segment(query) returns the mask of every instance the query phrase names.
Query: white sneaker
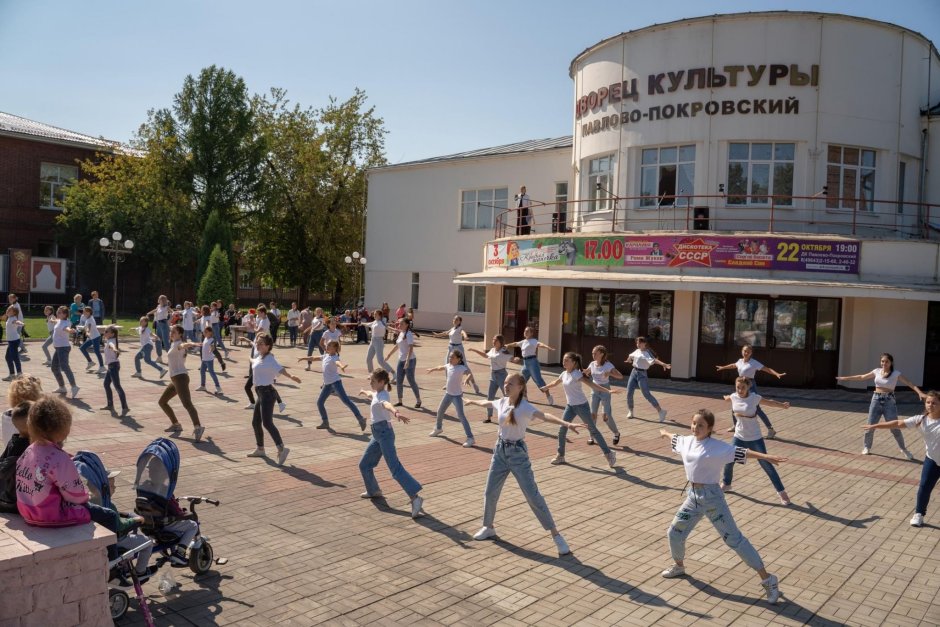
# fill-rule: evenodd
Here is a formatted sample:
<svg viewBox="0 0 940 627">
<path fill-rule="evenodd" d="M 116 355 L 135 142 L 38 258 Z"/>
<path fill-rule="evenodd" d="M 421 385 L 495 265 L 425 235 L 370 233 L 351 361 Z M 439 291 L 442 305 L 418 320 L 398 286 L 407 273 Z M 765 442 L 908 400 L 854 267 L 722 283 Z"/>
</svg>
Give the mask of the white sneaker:
<svg viewBox="0 0 940 627">
<path fill-rule="evenodd" d="M 421 515 L 421 511 L 423 504 L 424 499 L 420 496 L 416 496 L 411 502 L 411 514 L 412 518 L 416 518 Z"/>
<path fill-rule="evenodd" d="M 784 490 L 777 493 L 780 499 L 781 505 L 788 506 L 792 503 L 786 491 Z"/>
<path fill-rule="evenodd" d="M 255 405 L 255 403 L 249 403 L 243 408 L 246 409 L 254 409 Z"/>
<path fill-rule="evenodd" d="M 901 452 L 907 460 L 911 461 L 915 460 L 913 455 L 909 450 L 905 449 L 901 449 Z"/>
<path fill-rule="evenodd" d="M 159 375 L 161 379 L 165 377 L 168 373 L 168 371 L 167 369 L 163 369 L 160 371 L 160 375 Z"/>
<path fill-rule="evenodd" d="M 779 601 L 781 594 L 778 585 L 778 578 L 774 575 L 771 574 L 766 580 L 761 582 L 762 585 L 767 595 L 768 603 L 775 604 Z"/>
<path fill-rule="evenodd" d="M 285 462 L 290 451 L 290 448 L 282 447 L 278 452 L 277 459 L 277 463 L 279 466 L 283 466 Z"/>
<path fill-rule="evenodd" d="M 98 374 L 106 374 L 108 371 L 107 367 L 106 367 L 103 366 L 98 369 Z"/>
<path fill-rule="evenodd" d="M 915 513 L 911 519 L 909 524 L 913 527 L 922 527 L 924 522 L 924 516 L 919 513 Z"/>
<path fill-rule="evenodd" d="M 285 402 L 279 402 L 278 404 L 279 412 L 283 414 L 286 410 L 286 406 L 287 407 Z"/>
<path fill-rule="evenodd" d="M 86 366 L 86 372 L 88 372 L 94 370 L 95 368 L 94 364 L 91 362 L 89 362 Z"/>
<path fill-rule="evenodd" d="M 555 454 L 557 455 L 550 461 L 550 464 L 555 465 L 561 465 L 566 463 L 564 455 L 559 454 Z"/>
<path fill-rule="evenodd" d="M 138 372 L 136 372 L 131 375 L 131 378 L 136 378 L 141 379 L 142 377 L 142 373 Z"/>
<path fill-rule="evenodd" d="M 76 398 L 80 388 L 74 385 L 71 389 L 71 398 L 74 399 Z"/>
<path fill-rule="evenodd" d="M 616 464 L 616 454 L 614 451 L 610 451 L 607 455 L 606 457 L 609 464 L 609 467 L 613 468 Z"/>
<path fill-rule="evenodd" d="M 201 425 L 194 429 L 193 435 L 195 442 L 200 442 L 205 431 L 205 427 Z"/>
<path fill-rule="evenodd" d="M 206 389 L 207 388 L 203 385 L 201 385 L 195 389 L 197 390 L 195 391 L 205 391 Z"/>
<path fill-rule="evenodd" d="M 223 392 L 221 388 L 216 388 L 215 391 L 215 395 L 220 396 L 224 395 L 223 394 Z"/>
<path fill-rule="evenodd" d="M 429 437 L 436 437 L 442 434 L 444 430 L 435 428 L 429 433 Z"/>
<path fill-rule="evenodd" d="M 54 393 L 60 394 L 64 394 L 63 395 L 67 393 L 67 391 L 65 387 L 60 386 L 55 391 L 54 389 Z"/>
<path fill-rule="evenodd" d="M 259 447 L 252 452 L 247 454 L 246 457 L 255 458 L 266 457 L 265 449 L 263 447 Z"/>
<path fill-rule="evenodd" d="M 571 552 L 570 548 L 562 535 L 559 533 L 558 535 L 552 536 L 558 550 L 559 555 L 562 556 L 570 554 Z"/>
<path fill-rule="evenodd" d="M 632 409 L 628 409 L 626 416 L 627 419 L 631 419 L 635 417 Z"/>
<path fill-rule="evenodd" d="M 465 448 L 471 448 L 475 446 L 475 442 L 474 438 L 468 438 L 462 446 Z"/>
<path fill-rule="evenodd" d="M 772 428 L 768 428 L 766 439 L 775 439 L 776 435 L 776 431 L 771 427 Z"/>
<path fill-rule="evenodd" d="M 659 421 L 660 423 L 664 423 L 666 418 L 667 413 L 665 409 L 660 409 L 659 411 L 658 409 Z"/>
<path fill-rule="evenodd" d="M 866 446 L 866 447 L 863 448 L 861 454 L 864 455 L 869 455 L 870 453 L 870 448 Z"/>
<path fill-rule="evenodd" d="M 554 400 L 551 394 L 547 392 L 546 396 L 548 405 L 553 406 L 554 404 Z"/>
<path fill-rule="evenodd" d="M 684 566 L 680 566 L 677 564 L 673 564 L 668 568 L 661 572 L 661 576 L 668 579 L 680 577 L 685 575 L 686 573 Z"/>
<path fill-rule="evenodd" d="M 496 537 L 496 533 L 494 528 L 483 526 L 478 532 L 473 535 L 473 540 L 481 541 Z"/>
</svg>

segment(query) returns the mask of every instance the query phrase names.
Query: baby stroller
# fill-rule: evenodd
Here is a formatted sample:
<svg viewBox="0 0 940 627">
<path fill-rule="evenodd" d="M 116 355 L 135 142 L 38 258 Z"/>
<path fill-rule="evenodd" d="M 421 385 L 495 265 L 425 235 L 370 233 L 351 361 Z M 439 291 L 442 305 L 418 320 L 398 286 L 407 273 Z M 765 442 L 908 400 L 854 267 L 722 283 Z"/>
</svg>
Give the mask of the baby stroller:
<svg viewBox="0 0 940 627">
<path fill-rule="evenodd" d="M 206 573 L 214 562 L 214 553 L 207 537 L 201 534 L 196 506 L 204 502 L 216 506 L 220 502 L 203 497 L 183 496 L 180 500 L 189 501 L 189 510 L 180 507 L 179 502 L 174 496 L 180 461 L 178 448 L 171 440 L 161 437 L 150 443 L 138 458 L 136 479 L 134 484 L 137 494 L 135 512 L 146 520 L 140 530 L 154 540 L 155 565 L 159 567 L 168 562 L 175 567 L 188 566 L 196 574 Z M 194 521 L 196 530 L 192 540 L 187 543 L 176 527 L 179 521 Z"/>
</svg>

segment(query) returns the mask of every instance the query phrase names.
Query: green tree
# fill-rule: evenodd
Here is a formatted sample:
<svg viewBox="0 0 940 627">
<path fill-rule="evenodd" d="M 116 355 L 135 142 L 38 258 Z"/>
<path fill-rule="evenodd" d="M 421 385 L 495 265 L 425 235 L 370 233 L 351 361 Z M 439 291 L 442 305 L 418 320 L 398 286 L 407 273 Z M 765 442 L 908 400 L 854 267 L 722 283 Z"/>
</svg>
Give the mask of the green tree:
<svg viewBox="0 0 940 627">
<path fill-rule="evenodd" d="M 197 303 L 207 303 L 217 300 L 227 303 L 234 302 L 233 279 L 228 257 L 219 245 L 216 245 L 211 254 L 206 272 L 201 281 L 197 293 Z"/>
<path fill-rule="evenodd" d="M 197 259 L 196 282 L 200 283 L 208 265 L 211 254 L 216 246 L 220 247 L 230 260 L 233 249 L 232 235 L 230 227 L 221 216 L 219 210 L 212 210 L 207 218 L 202 235 L 202 240 Z"/>
</svg>

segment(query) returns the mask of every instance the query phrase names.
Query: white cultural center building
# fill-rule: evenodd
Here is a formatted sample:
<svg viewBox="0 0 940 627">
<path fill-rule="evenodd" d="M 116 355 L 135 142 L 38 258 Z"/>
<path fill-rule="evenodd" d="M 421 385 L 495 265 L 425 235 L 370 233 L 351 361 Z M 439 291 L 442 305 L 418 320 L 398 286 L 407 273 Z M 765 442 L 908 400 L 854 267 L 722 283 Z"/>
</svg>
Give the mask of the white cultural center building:
<svg viewBox="0 0 940 627">
<path fill-rule="evenodd" d="M 513 144 L 374 169 L 369 176 L 366 302 L 414 305 L 418 328 L 446 329 L 459 311 L 467 331 L 519 340 L 526 324 L 537 328 L 540 340 L 558 349 L 538 354 L 543 363 L 558 363 L 564 350 L 589 354 L 592 345 L 605 344 L 619 364 L 642 334 L 679 379 L 718 380 L 714 366 L 736 360 L 742 343 L 754 344 L 756 358 L 788 374 L 781 385 L 834 387 L 836 374 L 865 372 L 877 365 L 880 352 L 893 352 L 899 369 L 914 382 L 938 387 L 940 344 L 940 58 L 934 45 L 918 33 L 896 25 L 843 15 L 802 12 L 763 12 L 694 18 L 627 32 L 592 45 L 572 61 L 571 137 Z M 516 198 L 524 184 L 528 199 Z"/>
</svg>

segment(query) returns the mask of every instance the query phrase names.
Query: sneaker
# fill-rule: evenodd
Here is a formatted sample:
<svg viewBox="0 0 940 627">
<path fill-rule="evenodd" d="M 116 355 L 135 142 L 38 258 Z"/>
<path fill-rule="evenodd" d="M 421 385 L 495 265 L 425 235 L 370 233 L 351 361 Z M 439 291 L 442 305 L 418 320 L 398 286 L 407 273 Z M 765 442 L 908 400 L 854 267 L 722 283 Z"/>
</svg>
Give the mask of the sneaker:
<svg viewBox="0 0 940 627">
<path fill-rule="evenodd" d="M 176 547 L 173 551 L 168 557 L 169 563 L 180 566 L 184 566 L 188 565 L 188 561 L 185 556 L 184 550 L 180 547 Z"/>
<path fill-rule="evenodd" d="M 80 388 L 76 386 L 72 386 L 71 389 L 71 398 L 74 399 L 76 398 L 80 389 Z"/>
<path fill-rule="evenodd" d="M 278 450 L 277 461 L 278 466 L 283 466 L 288 456 L 290 449 L 285 447 L 283 447 Z"/>
<path fill-rule="evenodd" d="M 249 402 L 249 403 L 245 405 L 244 409 L 254 409 L 255 407 L 255 403 Z"/>
<path fill-rule="evenodd" d="M 870 448 L 866 446 L 867 447 L 864 447 L 861 453 L 863 455 L 869 455 L 870 453 Z"/>
<path fill-rule="evenodd" d="M 680 577 L 685 575 L 686 573 L 684 566 L 680 566 L 677 564 L 673 564 L 668 568 L 661 572 L 661 576 L 668 579 Z"/>
<path fill-rule="evenodd" d="M 614 446 L 619 445 L 620 439 L 620 433 L 616 433 L 613 438 L 612 443 Z"/>
<path fill-rule="evenodd" d="M 130 408 L 126 406 L 124 406 L 123 408 L 122 406 L 121 416 L 125 416 L 129 414 L 130 412 Z"/>
<path fill-rule="evenodd" d="M 616 463 L 616 454 L 614 451 L 610 451 L 606 456 L 608 463 L 611 468 L 615 467 Z"/>
<path fill-rule="evenodd" d="M 429 433 L 429 437 L 436 437 L 442 434 L 444 430 L 435 428 Z"/>
<path fill-rule="evenodd" d="M 131 375 L 131 378 L 136 378 L 141 379 L 142 377 L 142 373 L 140 372 L 136 372 Z"/>
<path fill-rule="evenodd" d="M 285 402 L 279 402 L 278 404 L 278 408 L 280 413 L 284 413 L 286 411 L 286 407 L 287 407 Z"/>
<path fill-rule="evenodd" d="M 51 361 L 47 360 L 41 363 L 42 366 L 51 366 Z"/>
<path fill-rule="evenodd" d="M 550 464 L 555 465 L 561 465 L 566 463 L 564 455 L 559 454 L 555 454 L 557 455 L 550 461 Z"/>
<path fill-rule="evenodd" d="M 9 382 L 9 381 L 13 381 L 15 377 L 16 376 L 12 374 L 8 376 L 3 378 L 2 381 Z"/>
<path fill-rule="evenodd" d="M 462 446 L 465 448 L 472 448 L 475 446 L 475 442 L 474 438 L 468 438 Z"/>
<path fill-rule="evenodd" d="M 101 411 L 109 411 L 113 413 L 115 409 L 113 405 L 107 405 L 100 408 L 98 409 Z"/>
<path fill-rule="evenodd" d="M 588 441 L 587 439 L 587 445 L 595 445 L 595 442 L 592 437 L 589 437 Z"/>
<path fill-rule="evenodd" d="M 731 486 L 732 485 L 728 484 L 721 483 L 719 487 L 723 493 L 727 493 L 731 491 Z"/>
<path fill-rule="evenodd" d="M 95 369 L 95 367 L 93 363 L 92 362 L 88 362 L 86 366 L 86 372 L 88 372 Z"/>
<path fill-rule="evenodd" d="M 394 404 L 394 407 L 401 407 L 403 406 L 403 402 L 400 400 Z"/>
<path fill-rule="evenodd" d="M 384 496 L 381 490 L 371 494 L 367 491 L 360 494 L 360 498 L 367 499 L 374 499 L 383 498 Z"/>
<path fill-rule="evenodd" d="M 666 418 L 667 413 L 665 409 L 660 409 L 659 411 L 658 409 L 659 421 L 660 423 L 664 423 Z"/>
<path fill-rule="evenodd" d="M 627 419 L 631 419 L 635 417 L 632 409 L 628 409 L 626 416 Z"/>
<path fill-rule="evenodd" d="M 99 368 L 97 372 L 99 374 L 107 374 L 108 370 L 106 367 L 103 366 Z"/>
<path fill-rule="evenodd" d="M 775 604 L 779 601 L 781 594 L 778 585 L 778 578 L 774 575 L 771 574 L 766 580 L 761 582 L 761 584 L 767 595 L 768 603 Z"/>
<path fill-rule="evenodd" d="M 417 400 L 415 404 L 415 408 L 417 409 L 421 408 L 422 404 L 422 402 L 419 398 L 419 400 Z"/>
<path fill-rule="evenodd" d="M 481 541 L 496 537 L 496 533 L 494 528 L 483 526 L 478 532 L 473 535 L 473 540 Z"/>
<path fill-rule="evenodd" d="M 223 394 L 223 392 L 221 388 L 216 388 L 214 394 L 218 396 L 222 396 Z"/>
<path fill-rule="evenodd" d="M 308 364 L 305 369 L 306 371 L 310 371 L 311 370 L 311 366 L 308 362 Z"/>
<path fill-rule="evenodd" d="M 790 506 L 791 502 L 786 491 L 779 491 L 778 494 L 781 504 L 785 506 Z"/>
<path fill-rule="evenodd" d="M 913 455 L 909 450 L 905 449 L 901 449 L 900 451 L 908 461 L 912 461 L 914 460 L 914 456 Z"/>
<path fill-rule="evenodd" d="M 167 369 L 161 369 L 159 377 L 162 379 L 167 375 L 168 371 Z"/>
<path fill-rule="evenodd" d="M 912 518 L 911 517 L 910 524 L 913 527 L 922 527 L 924 522 L 924 515 L 916 512 Z"/>
<path fill-rule="evenodd" d="M 200 442 L 203 435 L 205 431 L 205 427 L 201 425 L 194 429 L 193 435 L 195 442 Z"/>
<path fill-rule="evenodd" d="M 176 423 L 163 430 L 164 432 L 171 433 L 180 433 L 183 429 L 181 424 Z"/>
<path fill-rule="evenodd" d="M 481 422 L 485 423 L 492 423 L 492 419 L 488 417 Z"/>
<path fill-rule="evenodd" d="M 326 430 L 330 429 L 330 426 L 328 422 L 322 422 L 315 427 L 317 429 Z"/>
<path fill-rule="evenodd" d="M 548 405 L 553 406 L 554 404 L 554 400 L 551 394 L 547 392 L 546 397 L 546 398 Z"/>
<path fill-rule="evenodd" d="M 67 392 L 66 388 L 63 386 L 61 386 L 54 390 L 54 393 L 61 394 L 66 394 Z"/>
<path fill-rule="evenodd" d="M 418 518 L 421 514 L 421 510 L 424 500 L 422 496 L 416 496 L 411 502 L 411 514 L 412 518 Z"/>
<path fill-rule="evenodd" d="M 252 452 L 247 454 L 246 457 L 253 458 L 257 458 L 266 457 L 265 449 L 262 447 L 258 447 Z"/>
<path fill-rule="evenodd" d="M 205 391 L 206 389 L 207 388 L 203 385 L 201 385 L 195 389 L 197 390 L 195 391 Z"/>
<path fill-rule="evenodd" d="M 771 427 L 769 427 L 767 432 L 766 439 L 775 439 L 776 435 L 776 430 Z"/>
<path fill-rule="evenodd" d="M 558 535 L 552 536 L 558 550 L 559 556 L 569 555 L 571 552 L 570 548 L 562 535 L 559 533 Z"/>
</svg>

